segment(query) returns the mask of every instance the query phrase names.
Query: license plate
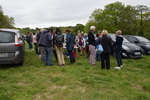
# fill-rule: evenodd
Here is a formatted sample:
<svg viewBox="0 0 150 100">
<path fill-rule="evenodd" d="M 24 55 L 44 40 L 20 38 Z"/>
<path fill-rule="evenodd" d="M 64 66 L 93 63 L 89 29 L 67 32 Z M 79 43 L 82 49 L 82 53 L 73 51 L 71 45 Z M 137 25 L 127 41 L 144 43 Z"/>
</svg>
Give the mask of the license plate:
<svg viewBox="0 0 150 100">
<path fill-rule="evenodd" d="M 135 52 L 135 55 L 140 55 L 142 53 L 139 52 Z"/>
<path fill-rule="evenodd" d="M 0 57 L 8 57 L 8 53 L 0 53 Z"/>
</svg>

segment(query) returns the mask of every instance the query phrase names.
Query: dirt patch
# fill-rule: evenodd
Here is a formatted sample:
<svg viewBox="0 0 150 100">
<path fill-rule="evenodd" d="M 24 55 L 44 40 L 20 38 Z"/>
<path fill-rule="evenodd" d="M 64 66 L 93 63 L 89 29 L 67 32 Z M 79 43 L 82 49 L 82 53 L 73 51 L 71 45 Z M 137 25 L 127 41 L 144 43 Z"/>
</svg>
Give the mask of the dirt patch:
<svg viewBox="0 0 150 100">
<path fill-rule="evenodd" d="M 17 84 L 17 85 L 22 86 L 27 86 L 28 84 L 29 83 L 20 82 L 18 83 Z"/>
<path fill-rule="evenodd" d="M 139 90 L 143 90 L 143 87 L 141 85 L 137 84 L 133 84 L 132 87 Z"/>
</svg>

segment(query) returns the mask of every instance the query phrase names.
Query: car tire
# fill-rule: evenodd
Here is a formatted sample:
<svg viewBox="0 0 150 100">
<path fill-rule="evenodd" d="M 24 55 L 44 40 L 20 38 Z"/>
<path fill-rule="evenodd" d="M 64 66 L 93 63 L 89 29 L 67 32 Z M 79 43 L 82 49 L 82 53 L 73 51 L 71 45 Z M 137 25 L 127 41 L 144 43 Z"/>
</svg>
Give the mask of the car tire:
<svg viewBox="0 0 150 100">
<path fill-rule="evenodd" d="M 19 66 L 23 66 L 24 62 L 23 61 L 17 64 Z"/>
<path fill-rule="evenodd" d="M 145 55 L 145 50 L 142 48 L 141 47 L 143 55 Z"/>
</svg>

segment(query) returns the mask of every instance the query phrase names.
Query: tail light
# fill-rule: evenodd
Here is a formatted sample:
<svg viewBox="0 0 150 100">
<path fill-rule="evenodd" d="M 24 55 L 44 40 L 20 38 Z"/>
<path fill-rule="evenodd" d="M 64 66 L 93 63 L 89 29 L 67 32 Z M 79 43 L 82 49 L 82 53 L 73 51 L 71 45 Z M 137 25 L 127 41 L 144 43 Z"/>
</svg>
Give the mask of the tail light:
<svg viewBox="0 0 150 100">
<path fill-rule="evenodd" d="M 15 47 L 19 47 L 22 46 L 22 43 L 20 43 L 17 35 L 15 35 Z"/>
</svg>

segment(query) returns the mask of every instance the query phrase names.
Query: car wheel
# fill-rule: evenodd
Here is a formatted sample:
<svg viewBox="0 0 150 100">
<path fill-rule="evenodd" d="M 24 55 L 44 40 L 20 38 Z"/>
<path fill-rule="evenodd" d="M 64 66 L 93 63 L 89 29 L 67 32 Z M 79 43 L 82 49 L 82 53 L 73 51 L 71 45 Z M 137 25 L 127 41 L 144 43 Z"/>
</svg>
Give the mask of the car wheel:
<svg viewBox="0 0 150 100">
<path fill-rule="evenodd" d="M 145 50 L 142 48 L 141 47 L 143 55 L 145 55 Z"/>
<path fill-rule="evenodd" d="M 23 63 L 23 61 L 17 64 L 19 66 L 23 66 L 24 61 Z"/>
</svg>

